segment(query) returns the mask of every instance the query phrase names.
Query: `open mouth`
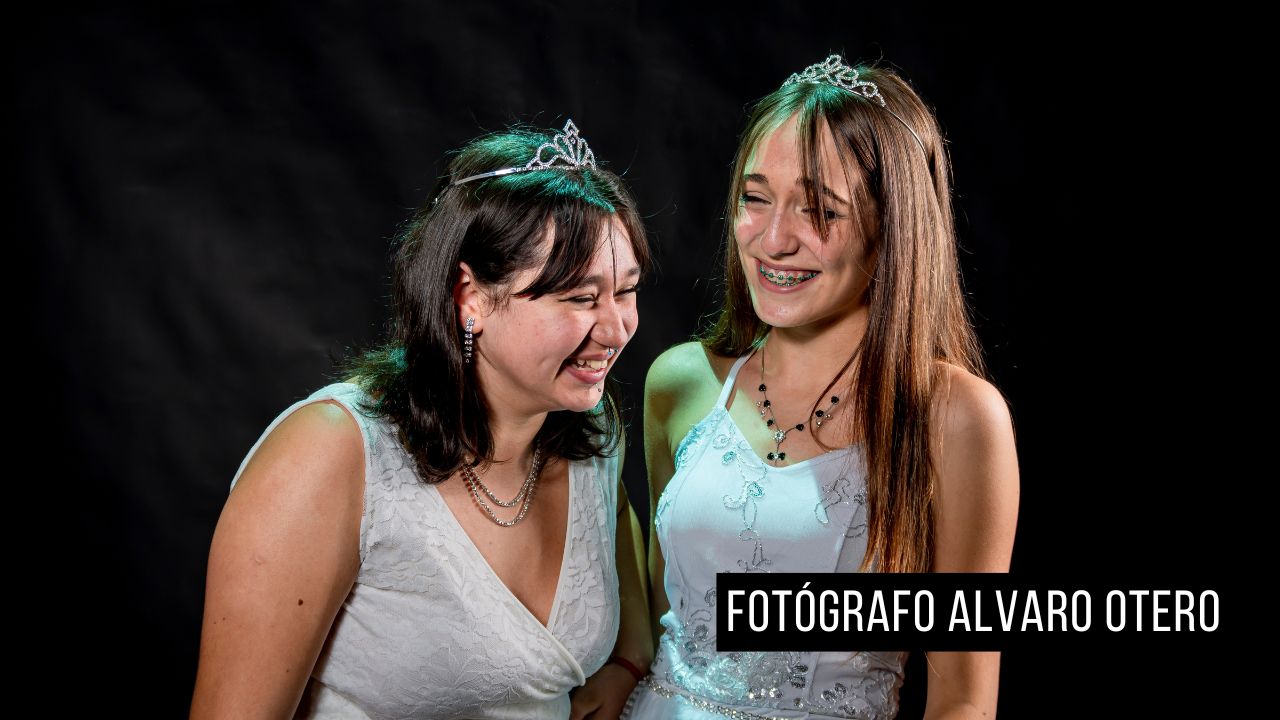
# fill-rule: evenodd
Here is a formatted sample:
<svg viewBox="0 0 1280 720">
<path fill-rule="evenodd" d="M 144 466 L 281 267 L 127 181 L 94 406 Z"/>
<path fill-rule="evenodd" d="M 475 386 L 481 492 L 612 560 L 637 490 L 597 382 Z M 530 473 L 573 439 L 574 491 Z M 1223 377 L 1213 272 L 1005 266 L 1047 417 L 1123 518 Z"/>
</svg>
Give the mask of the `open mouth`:
<svg viewBox="0 0 1280 720">
<path fill-rule="evenodd" d="M 571 358 L 567 363 L 572 364 L 575 368 L 590 370 L 600 370 L 605 369 L 608 365 L 608 360 L 589 360 L 575 359 Z"/>
<path fill-rule="evenodd" d="M 795 270 L 785 270 L 771 267 L 758 260 L 758 272 L 765 281 L 780 287 L 794 287 L 817 277 L 820 273 L 815 271 Z"/>
<path fill-rule="evenodd" d="M 607 373 L 610 363 L 610 359 L 600 358 L 569 358 L 562 364 L 568 372 L 582 382 L 589 384 L 594 384 L 602 380 Z"/>
</svg>

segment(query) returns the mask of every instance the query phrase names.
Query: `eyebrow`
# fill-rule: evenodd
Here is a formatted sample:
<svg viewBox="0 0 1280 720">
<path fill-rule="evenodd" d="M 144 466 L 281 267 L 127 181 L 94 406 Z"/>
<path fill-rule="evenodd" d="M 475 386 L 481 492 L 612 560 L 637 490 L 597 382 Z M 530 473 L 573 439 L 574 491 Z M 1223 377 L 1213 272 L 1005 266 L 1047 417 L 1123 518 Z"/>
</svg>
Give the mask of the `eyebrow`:
<svg viewBox="0 0 1280 720">
<path fill-rule="evenodd" d="M 748 182 L 756 182 L 768 186 L 769 184 L 767 177 L 759 173 L 748 173 L 743 176 L 743 180 L 744 184 Z M 822 183 L 821 190 L 823 194 L 842 204 L 846 205 L 850 204 L 846 200 L 837 194 L 831 189 Z M 811 183 L 805 179 L 799 178 L 796 182 L 797 185 L 804 186 Z"/>
<path fill-rule="evenodd" d="M 604 276 L 597 274 L 583 278 L 578 287 L 584 287 L 588 285 L 599 285 L 603 281 Z M 626 278 L 637 277 L 641 274 L 641 270 L 639 266 L 633 266 L 627 271 L 621 274 Z"/>
</svg>

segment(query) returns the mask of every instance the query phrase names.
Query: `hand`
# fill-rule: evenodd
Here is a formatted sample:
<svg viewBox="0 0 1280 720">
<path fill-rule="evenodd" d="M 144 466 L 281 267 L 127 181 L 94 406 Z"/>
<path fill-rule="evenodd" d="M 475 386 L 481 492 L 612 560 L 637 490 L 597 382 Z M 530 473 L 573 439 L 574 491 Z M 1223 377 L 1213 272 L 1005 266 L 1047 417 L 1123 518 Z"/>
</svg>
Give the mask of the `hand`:
<svg viewBox="0 0 1280 720">
<path fill-rule="evenodd" d="M 623 709 L 630 694 L 637 684 L 635 677 L 626 669 L 614 663 L 607 663 L 573 694 L 570 720 L 617 720 Z"/>
</svg>

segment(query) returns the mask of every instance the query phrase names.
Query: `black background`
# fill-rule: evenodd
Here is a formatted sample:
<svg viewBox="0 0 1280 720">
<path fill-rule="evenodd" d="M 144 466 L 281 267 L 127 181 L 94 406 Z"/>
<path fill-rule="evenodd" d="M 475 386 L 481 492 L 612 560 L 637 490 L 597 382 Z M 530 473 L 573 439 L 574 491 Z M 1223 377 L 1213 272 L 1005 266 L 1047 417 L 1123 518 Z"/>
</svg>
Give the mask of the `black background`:
<svg viewBox="0 0 1280 720">
<path fill-rule="evenodd" d="M 1144 717 L 1161 707 L 1220 717 L 1249 687 L 1237 642 L 1253 629 L 1229 569 L 1269 570 L 1261 513 L 1274 471 L 1265 463 L 1270 392 L 1263 303 L 1236 295 L 1271 240 L 1244 219 L 1264 201 L 1239 170 L 1272 144 L 1271 121 L 1231 80 L 1250 67 L 1225 26 L 1248 27 L 1248 17 L 1123 17 L 1074 6 L 1009 16 L 969 7 L 918 9 L 895 3 L 785 3 L 700 9 L 689 3 L 309 3 L 302 4 L 61 6 L 10 26 L 8 167 L 13 185 L 11 286 L 20 290 L 20 318 L 11 340 L 15 475 L 23 532 L 12 541 L 19 587 L 39 586 L 31 671 L 64 690 L 58 701 L 87 710 L 121 706 L 139 715 L 184 715 L 194 680 L 208 545 L 233 472 L 269 420 L 325 382 L 334 360 L 379 338 L 388 311 L 390 239 L 443 172 L 443 154 L 483 131 L 521 120 L 556 127 L 572 116 L 600 159 L 626 174 L 646 217 L 661 268 L 640 294 L 641 327 L 617 370 L 634 412 L 625 482 L 646 517 L 639 407 L 645 368 L 660 351 L 689 337 L 714 306 L 724 193 L 745 106 L 829 51 L 896 67 L 936 111 L 950 145 L 964 280 L 995 381 L 1012 402 L 1023 488 L 1013 568 L 1076 583 L 1214 587 L 1223 597 L 1221 634 L 1188 639 L 1185 651 L 1152 653 L 1136 638 L 1125 652 L 1008 652 L 1002 666 L 1001 717 Z M 920 655 L 908 671 L 902 718 L 918 717 L 923 690 Z"/>
</svg>

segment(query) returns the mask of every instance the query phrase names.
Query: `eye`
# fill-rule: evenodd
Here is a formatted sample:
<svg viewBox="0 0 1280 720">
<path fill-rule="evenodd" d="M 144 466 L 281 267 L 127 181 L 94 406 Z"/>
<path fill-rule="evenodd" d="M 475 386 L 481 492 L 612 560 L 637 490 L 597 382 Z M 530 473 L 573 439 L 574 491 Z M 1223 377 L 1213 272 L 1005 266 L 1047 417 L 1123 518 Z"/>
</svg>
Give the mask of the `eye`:
<svg viewBox="0 0 1280 720">
<path fill-rule="evenodd" d="M 617 295 L 620 296 L 631 294 L 635 294 L 639 291 L 637 286 L 632 286 L 618 292 Z"/>
<path fill-rule="evenodd" d="M 582 296 L 577 296 L 565 299 L 567 300 L 564 301 L 579 304 L 592 304 L 596 302 L 595 296 L 589 295 L 584 295 Z"/>
<path fill-rule="evenodd" d="M 744 192 L 740 198 L 740 202 L 745 204 L 754 203 L 767 203 L 766 199 L 748 192 Z"/>
<path fill-rule="evenodd" d="M 831 209 L 826 209 L 824 212 L 824 216 L 827 221 L 831 222 L 842 218 L 843 216 Z M 802 211 L 808 214 L 813 214 L 813 208 L 807 208 Z"/>
</svg>

